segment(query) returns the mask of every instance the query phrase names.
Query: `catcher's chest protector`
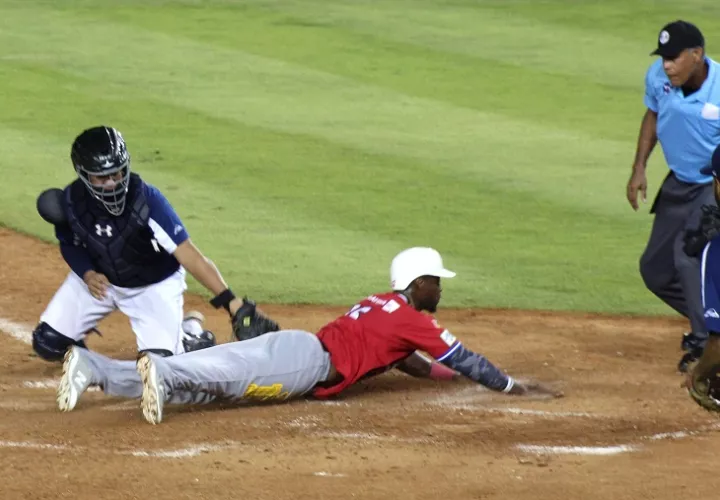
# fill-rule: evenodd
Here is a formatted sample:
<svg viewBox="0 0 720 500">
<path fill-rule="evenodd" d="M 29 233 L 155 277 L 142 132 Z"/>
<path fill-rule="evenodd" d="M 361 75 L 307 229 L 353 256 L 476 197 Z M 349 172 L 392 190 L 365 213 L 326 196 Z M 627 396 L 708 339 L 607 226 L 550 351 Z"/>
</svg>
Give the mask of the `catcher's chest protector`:
<svg viewBox="0 0 720 500">
<path fill-rule="evenodd" d="M 68 220 L 77 243 L 85 246 L 91 257 L 95 270 L 105 275 L 113 285 L 132 288 L 145 286 L 162 281 L 179 268 L 177 260 L 158 244 L 148 224 L 150 210 L 143 191 L 143 182 L 136 174 L 132 174 L 128 195 L 128 205 L 120 216 L 112 216 L 98 203 L 94 200 L 80 181 L 74 182 L 66 192 L 66 198 L 68 209 Z"/>
</svg>

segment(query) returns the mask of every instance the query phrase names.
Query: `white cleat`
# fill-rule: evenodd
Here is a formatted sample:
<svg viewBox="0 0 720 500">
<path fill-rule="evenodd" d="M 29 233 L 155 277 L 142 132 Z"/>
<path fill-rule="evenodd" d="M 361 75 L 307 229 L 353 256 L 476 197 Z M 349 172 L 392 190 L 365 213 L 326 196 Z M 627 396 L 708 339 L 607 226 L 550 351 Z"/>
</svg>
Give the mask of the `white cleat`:
<svg viewBox="0 0 720 500">
<path fill-rule="evenodd" d="M 83 358 L 83 349 L 77 346 L 72 346 L 65 352 L 63 367 L 63 373 L 57 391 L 57 396 L 56 398 L 59 409 L 64 412 L 72 411 L 75 407 L 80 397 L 87 389 L 91 385 L 92 379 L 92 371 L 89 365 Z"/>
<path fill-rule="evenodd" d="M 143 390 L 141 404 L 143 415 L 147 422 L 154 425 L 159 424 L 162 420 L 163 408 L 165 396 L 165 391 L 164 386 L 157 373 L 157 369 L 154 363 L 148 354 L 143 354 L 137 362 L 137 370 L 141 377 L 143 385 Z"/>
<path fill-rule="evenodd" d="M 183 319 L 182 325 L 183 331 L 187 334 L 191 335 L 198 336 L 202 334 L 204 329 L 203 326 L 205 321 L 205 317 L 202 313 L 198 311 L 193 310 L 186 313 Z"/>
</svg>

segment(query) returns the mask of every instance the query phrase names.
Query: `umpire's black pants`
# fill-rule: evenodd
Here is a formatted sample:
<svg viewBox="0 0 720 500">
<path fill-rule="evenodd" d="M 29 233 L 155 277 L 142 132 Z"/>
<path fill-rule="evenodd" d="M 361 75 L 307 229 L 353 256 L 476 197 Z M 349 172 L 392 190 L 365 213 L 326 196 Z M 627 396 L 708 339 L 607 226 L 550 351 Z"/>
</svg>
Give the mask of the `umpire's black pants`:
<svg viewBox="0 0 720 500">
<path fill-rule="evenodd" d="M 702 213 L 700 208 L 704 204 L 715 204 L 712 184 L 689 184 L 681 181 L 671 172 L 663 182 L 650 212 L 656 214 L 646 249 L 640 259 L 640 272 L 647 288 L 676 311 L 689 319 L 692 332 L 703 337 L 707 336 L 704 322 L 701 292 L 700 257 L 689 257 L 683 250 L 685 230 L 698 228 Z"/>
</svg>

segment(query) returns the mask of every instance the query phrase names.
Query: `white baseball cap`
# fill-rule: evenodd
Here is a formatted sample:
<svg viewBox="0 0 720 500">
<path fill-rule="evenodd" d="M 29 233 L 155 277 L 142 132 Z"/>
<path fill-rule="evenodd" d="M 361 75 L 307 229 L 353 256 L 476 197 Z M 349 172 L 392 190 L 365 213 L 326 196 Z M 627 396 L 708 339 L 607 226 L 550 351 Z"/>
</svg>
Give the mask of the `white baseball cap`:
<svg viewBox="0 0 720 500">
<path fill-rule="evenodd" d="M 392 290 L 404 290 L 416 279 L 422 276 L 431 276 L 447 278 L 455 277 L 456 273 L 444 268 L 442 259 L 440 255 L 435 249 L 427 247 L 415 247 L 404 250 L 395 256 L 391 264 L 390 272 L 391 284 Z"/>
</svg>

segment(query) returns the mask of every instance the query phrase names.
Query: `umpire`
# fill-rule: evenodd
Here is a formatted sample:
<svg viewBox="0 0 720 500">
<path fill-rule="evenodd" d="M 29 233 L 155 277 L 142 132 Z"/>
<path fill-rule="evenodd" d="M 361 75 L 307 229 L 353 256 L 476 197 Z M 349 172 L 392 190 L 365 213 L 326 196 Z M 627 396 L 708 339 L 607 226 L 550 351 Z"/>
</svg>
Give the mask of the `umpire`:
<svg viewBox="0 0 720 500">
<path fill-rule="evenodd" d="M 686 232 L 698 228 L 702 204 L 715 204 L 711 176 L 699 171 L 710 164 L 712 153 L 720 141 L 720 71 L 719 64 L 706 56 L 704 38 L 700 30 L 689 22 L 678 20 L 663 27 L 659 33 L 657 48 L 650 54 L 660 56 L 646 72 L 644 102 L 647 108 L 641 125 L 632 173 L 627 186 L 627 198 L 633 209 L 637 211 L 639 191 L 645 203 L 647 187 L 646 167 L 649 156 L 659 140 L 670 171 L 664 180 L 650 210 L 655 216 L 647 247 L 640 259 L 640 272 L 647 288 L 676 311 L 689 319 L 691 331 L 683 336 L 681 345 L 685 353 L 677 366 L 679 371 L 686 372 L 689 365 L 700 356 L 707 339 L 701 296 L 700 259 L 686 255 L 683 249 Z"/>
</svg>

